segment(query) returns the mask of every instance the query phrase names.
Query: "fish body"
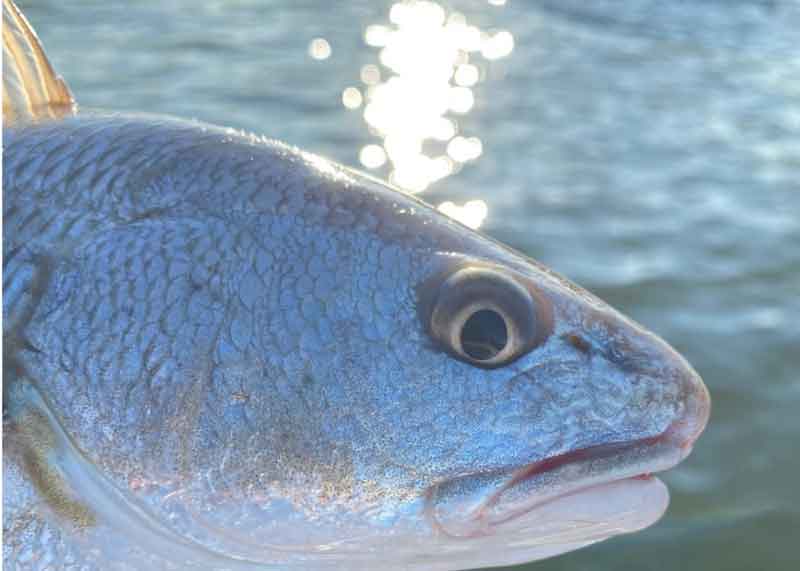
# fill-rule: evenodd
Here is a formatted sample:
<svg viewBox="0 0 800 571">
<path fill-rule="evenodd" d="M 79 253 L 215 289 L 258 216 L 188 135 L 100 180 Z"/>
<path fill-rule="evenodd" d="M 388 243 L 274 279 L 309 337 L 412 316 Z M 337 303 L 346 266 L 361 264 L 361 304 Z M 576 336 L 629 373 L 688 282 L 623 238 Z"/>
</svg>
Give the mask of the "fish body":
<svg viewBox="0 0 800 571">
<path fill-rule="evenodd" d="M 667 489 L 650 475 L 684 459 L 707 422 L 710 398 L 699 377 L 674 349 L 590 294 L 531 259 L 457 223 L 423 203 L 371 177 L 275 141 L 199 123 L 155 116 L 68 112 L 61 117 L 7 119 L 3 133 L 4 488 L 4 564 L 6 569 L 323 569 L 327 568 L 456 569 L 515 563 L 546 557 L 652 524 L 667 509 Z"/>
</svg>

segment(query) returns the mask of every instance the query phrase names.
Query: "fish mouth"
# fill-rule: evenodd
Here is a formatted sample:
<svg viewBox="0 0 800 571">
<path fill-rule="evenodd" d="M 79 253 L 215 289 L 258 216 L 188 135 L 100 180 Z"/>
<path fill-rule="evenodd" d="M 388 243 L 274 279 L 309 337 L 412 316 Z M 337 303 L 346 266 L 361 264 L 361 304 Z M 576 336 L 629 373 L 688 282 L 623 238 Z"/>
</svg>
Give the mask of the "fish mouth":
<svg viewBox="0 0 800 571">
<path fill-rule="evenodd" d="M 465 480 L 484 477 L 488 484 L 475 495 L 481 496 L 480 501 L 447 498 L 453 480 L 429 490 L 426 505 L 426 515 L 433 528 L 443 536 L 456 539 L 466 539 L 502 534 L 516 535 L 533 534 L 541 541 L 544 536 L 562 537 L 567 529 L 582 542 L 589 543 L 622 533 L 637 531 L 655 523 L 666 511 L 669 495 L 665 485 L 653 475 L 672 468 L 688 457 L 708 418 L 708 401 L 704 401 L 703 408 L 691 411 L 692 423 L 682 417 L 656 436 L 586 447 L 535 461 L 520 468 L 498 473 L 466 476 L 459 485 L 462 489 L 468 487 Z M 549 528 L 549 532 L 543 534 L 542 528 Z"/>
<path fill-rule="evenodd" d="M 669 499 L 667 488 L 653 474 L 673 468 L 687 457 L 710 419 L 711 398 L 701 378 L 682 357 L 665 345 L 664 354 L 673 378 L 681 387 L 678 399 L 682 406 L 667 428 L 656 435 L 593 445 L 539 459 L 521 467 L 487 473 L 467 475 L 435 485 L 428 492 L 425 509 L 430 525 L 444 536 L 455 538 L 471 538 L 501 533 L 510 537 L 522 534 L 543 534 L 544 520 L 551 518 L 550 530 L 557 535 L 568 531 L 582 544 L 641 529 L 655 523 L 666 510 Z"/>
</svg>

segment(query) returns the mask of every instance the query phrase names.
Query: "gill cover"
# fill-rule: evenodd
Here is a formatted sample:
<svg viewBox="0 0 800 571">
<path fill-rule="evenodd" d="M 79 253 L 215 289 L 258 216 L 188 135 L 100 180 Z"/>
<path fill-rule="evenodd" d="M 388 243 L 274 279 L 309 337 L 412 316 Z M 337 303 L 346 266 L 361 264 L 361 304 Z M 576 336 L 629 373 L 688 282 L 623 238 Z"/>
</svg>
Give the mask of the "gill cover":
<svg viewBox="0 0 800 571">
<path fill-rule="evenodd" d="M 12 0 L 3 0 L 3 21 L 2 25 L 3 47 L 3 121 L 6 126 L 22 120 L 56 119 L 75 113 L 75 101 L 66 83 L 53 69 L 36 34 L 24 16 Z"/>
</svg>

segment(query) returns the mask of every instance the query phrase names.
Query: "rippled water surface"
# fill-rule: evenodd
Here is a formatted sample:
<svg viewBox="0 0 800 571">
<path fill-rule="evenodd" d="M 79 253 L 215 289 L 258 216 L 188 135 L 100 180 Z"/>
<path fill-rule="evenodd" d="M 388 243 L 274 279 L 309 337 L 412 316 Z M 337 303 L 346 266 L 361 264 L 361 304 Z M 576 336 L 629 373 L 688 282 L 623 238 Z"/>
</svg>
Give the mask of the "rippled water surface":
<svg viewBox="0 0 800 571">
<path fill-rule="evenodd" d="M 54 61 L 84 106 L 170 113 L 264 133 L 352 165 L 368 166 L 410 189 L 427 188 L 421 196 L 452 211 L 589 288 L 673 343 L 702 373 L 715 399 L 712 421 L 690 460 L 664 476 L 674 497 L 667 517 L 649 530 L 531 566 L 537 569 L 599 569 L 800 570 L 800 114 L 800 4 L 790 1 L 546 0 L 452 0 L 404 22 L 389 0 L 332 1 L 297 0 L 78 2 L 22 0 L 18 2 L 36 27 Z M 385 34 L 404 28 L 416 38 L 427 38 L 421 54 L 409 53 L 416 42 Z M 395 40 L 395 60 L 378 54 Z M 453 24 L 445 39 L 440 28 Z"/>
</svg>

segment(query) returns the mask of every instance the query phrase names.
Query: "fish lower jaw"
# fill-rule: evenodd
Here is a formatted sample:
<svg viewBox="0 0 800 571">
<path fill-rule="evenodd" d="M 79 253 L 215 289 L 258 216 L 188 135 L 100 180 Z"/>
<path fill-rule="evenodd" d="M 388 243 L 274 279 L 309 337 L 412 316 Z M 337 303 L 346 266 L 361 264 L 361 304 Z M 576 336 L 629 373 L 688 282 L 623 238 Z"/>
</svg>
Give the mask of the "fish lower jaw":
<svg viewBox="0 0 800 571">
<path fill-rule="evenodd" d="M 529 505 L 519 507 L 511 513 L 479 513 L 469 520 L 458 522 L 437 520 L 434 525 L 440 536 L 454 540 L 471 540 L 501 537 L 505 541 L 523 544 L 552 546 L 556 544 L 593 543 L 615 535 L 639 531 L 657 522 L 666 511 L 669 501 L 669 493 L 666 486 L 660 479 L 648 473 L 579 487 L 565 492 L 533 499 Z"/>
<path fill-rule="evenodd" d="M 550 538 L 557 527 L 559 534 L 571 529 L 571 534 L 596 541 L 618 534 L 637 531 L 655 523 L 667 509 L 669 496 L 666 486 L 652 474 L 672 469 L 687 456 L 692 448 L 683 441 L 676 439 L 668 431 L 656 437 L 626 443 L 596 446 L 535 462 L 516 471 L 503 486 L 490 495 L 466 517 L 449 518 L 439 512 L 430 523 L 443 536 L 455 539 L 471 539 L 488 536 L 514 536 L 531 533 Z"/>
<path fill-rule="evenodd" d="M 636 531 L 654 523 L 666 510 L 669 498 L 666 487 L 661 480 L 654 476 L 649 472 L 631 476 L 581 485 L 560 493 L 533 498 L 528 505 L 523 505 L 513 511 L 504 513 L 496 508 L 490 508 L 484 513 L 477 516 L 484 522 L 484 526 L 492 533 L 502 533 L 506 527 L 514 528 L 521 526 L 529 516 L 541 518 L 546 514 L 561 509 L 562 505 L 570 505 L 570 513 L 573 517 L 586 507 L 583 502 L 590 499 L 600 498 L 606 507 L 616 505 L 613 501 L 602 500 L 607 494 L 620 495 L 630 487 L 638 492 L 645 489 L 658 491 L 659 495 L 650 500 L 663 500 L 663 506 L 661 501 L 656 501 L 657 506 L 655 519 L 645 518 L 650 522 L 643 526 L 621 528 L 619 533 Z M 606 523 L 620 514 L 612 512 L 604 513 L 603 521 L 589 518 L 597 523 Z M 640 503 L 635 506 L 636 512 L 645 506 Z M 664 491 L 664 496 L 660 495 L 661 487 Z M 582 521 L 590 521 L 585 518 L 581 518 Z M 653 511 L 647 508 L 647 512 Z"/>
</svg>

